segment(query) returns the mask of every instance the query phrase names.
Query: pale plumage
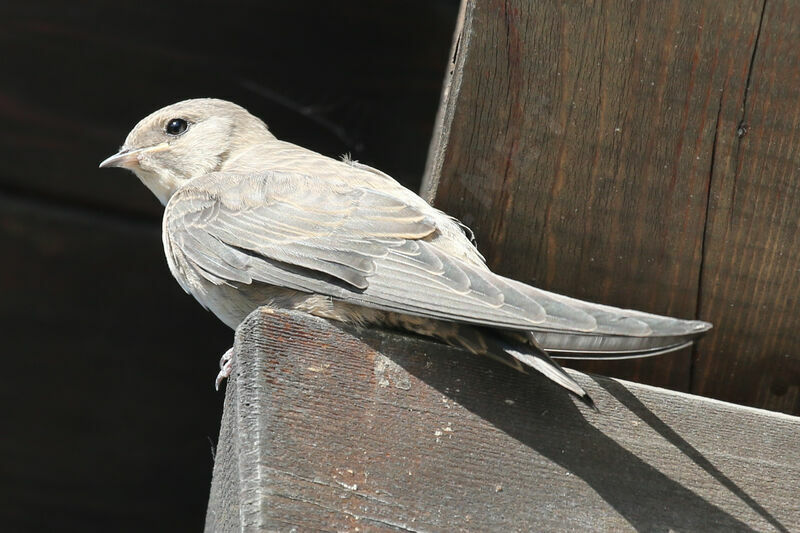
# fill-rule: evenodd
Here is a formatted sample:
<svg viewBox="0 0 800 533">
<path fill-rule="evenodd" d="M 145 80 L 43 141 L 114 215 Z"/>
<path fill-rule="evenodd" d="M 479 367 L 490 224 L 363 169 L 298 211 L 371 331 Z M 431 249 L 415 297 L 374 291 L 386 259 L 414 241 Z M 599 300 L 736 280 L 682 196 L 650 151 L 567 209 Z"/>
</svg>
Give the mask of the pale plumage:
<svg viewBox="0 0 800 533">
<path fill-rule="evenodd" d="M 653 355 L 682 347 L 711 327 L 709 323 L 677 319 L 594 304 L 537 289 L 492 273 L 457 221 L 435 209 L 384 173 L 354 162 L 335 160 L 276 139 L 262 122 L 232 103 L 210 99 L 182 101 L 146 117 L 133 129 L 119 153 L 100 165 L 131 168 L 166 206 L 163 224 L 164 246 L 170 269 L 183 288 L 230 326 L 235 328 L 250 311 L 261 305 L 305 311 L 322 317 L 362 324 L 389 325 L 440 338 L 474 352 L 495 357 L 522 370 L 525 366 L 535 368 L 591 404 L 587 395 L 541 348 L 567 356 L 626 357 Z"/>
</svg>

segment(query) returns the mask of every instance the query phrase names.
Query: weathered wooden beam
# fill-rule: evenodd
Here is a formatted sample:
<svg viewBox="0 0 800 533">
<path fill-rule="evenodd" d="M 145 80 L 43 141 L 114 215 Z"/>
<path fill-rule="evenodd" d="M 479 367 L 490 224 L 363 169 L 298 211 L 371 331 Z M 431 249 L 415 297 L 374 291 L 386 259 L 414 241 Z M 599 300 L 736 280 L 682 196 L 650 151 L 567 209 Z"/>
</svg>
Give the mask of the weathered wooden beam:
<svg viewBox="0 0 800 533">
<path fill-rule="evenodd" d="M 236 335 L 234 369 L 228 385 L 206 524 L 206 531 L 318 530 L 341 531 L 486 531 L 543 530 L 618 531 L 789 531 L 800 525 L 797 497 L 800 492 L 800 419 L 618 380 L 572 373 L 597 401 L 599 414 L 584 408 L 547 380 L 519 374 L 493 361 L 420 339 L 372 330 L 352 330 L 301 314 L 257 310 L 242 324 Z"/>
<path fill-rule="evenodd" d="M 797 94 L 800 6 L 786 0 L 663 2 L 616 0 L 608 2 L 533 2 L 526 0 L 466 0 L 429 161 L 424 193 L 434 204 L 471 226 L 491 267 L 502 274 L 575 297 L 663 314 L 709 320 L 717 326 L 695 350 L 641 361 L 578 363 L 580 369 L 800 415 L 800 316 L 795 310 L 800 287 L 800 229 L 796 207 L 800 203 Z"/>
</svg>

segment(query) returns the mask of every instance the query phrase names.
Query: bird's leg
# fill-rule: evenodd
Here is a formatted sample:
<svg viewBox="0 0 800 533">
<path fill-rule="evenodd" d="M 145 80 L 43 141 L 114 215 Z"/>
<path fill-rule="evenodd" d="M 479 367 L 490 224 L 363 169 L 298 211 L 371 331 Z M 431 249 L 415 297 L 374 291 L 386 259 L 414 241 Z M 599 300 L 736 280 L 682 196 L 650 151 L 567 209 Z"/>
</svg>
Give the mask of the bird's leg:
<svg viewBox="0 0 800 533">
<path fill-rule="evenodd" d="M 233 348 L 229 348 L 222 356 L 219 363 L 220 370 L 216 377 L 215 382 L 215 389 L 219 390 L 220 383 L 230 376 L 232 370 Z"/>
</svg>

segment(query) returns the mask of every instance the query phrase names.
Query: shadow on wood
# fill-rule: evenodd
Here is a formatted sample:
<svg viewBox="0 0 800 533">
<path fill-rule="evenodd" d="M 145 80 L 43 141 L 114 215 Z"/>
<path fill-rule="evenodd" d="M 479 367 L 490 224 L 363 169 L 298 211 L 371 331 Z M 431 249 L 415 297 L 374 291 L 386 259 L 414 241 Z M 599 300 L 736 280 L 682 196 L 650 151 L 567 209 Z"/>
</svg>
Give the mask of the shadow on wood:
<svg viewBox="0 0 800 533">
<path fill-rule="evenodd" d="M 602 413 L 595 413 L 580 407 L 558 387 L 537 376 L 522 375 L 492 361 L 428 341 L 380 331 L 351 329 L 300 314 L 257 310 L 237 330 L 233 376 L 229 380 L 206 525 L 206 531 L 301 529 L 350 530 L 510 530 L 535 526 L 538 530 L 788 530 L 800 522 L 796 501 L 799 485 L 800 419 L 610 379 L 572 373 L 594 397 Z"/>
</svg>

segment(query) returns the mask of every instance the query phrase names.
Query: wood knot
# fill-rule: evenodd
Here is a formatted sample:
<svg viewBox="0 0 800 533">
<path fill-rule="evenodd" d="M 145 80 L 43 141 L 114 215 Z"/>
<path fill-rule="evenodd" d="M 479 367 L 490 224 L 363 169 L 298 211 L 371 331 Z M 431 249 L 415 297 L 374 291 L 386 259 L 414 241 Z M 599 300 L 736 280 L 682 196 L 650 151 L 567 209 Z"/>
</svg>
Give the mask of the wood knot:
<svg viewBox="0 0 800 533">
<path fill-rule="evenodd" d="M 740 139 L 747 135 L 749 129 L 749 125 L 745 122 L 743 120 L 738 126 L 736 132 L 738 138 Z"/>
</svg>

